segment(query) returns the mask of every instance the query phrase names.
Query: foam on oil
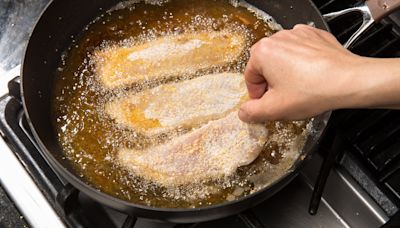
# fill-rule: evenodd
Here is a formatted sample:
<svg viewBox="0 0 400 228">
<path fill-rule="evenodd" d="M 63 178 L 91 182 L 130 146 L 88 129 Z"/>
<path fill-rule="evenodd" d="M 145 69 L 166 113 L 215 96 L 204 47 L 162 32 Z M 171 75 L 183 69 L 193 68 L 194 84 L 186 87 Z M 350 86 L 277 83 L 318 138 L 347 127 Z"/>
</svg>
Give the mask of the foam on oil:
<svg viewBox="0 0 400 228">
<path fill-rule="evenodd" d="M 95 63 L 93 56 L 94 51 L 143 43 L 167 35 L 175 35 L 187 32 L 225 30 L 244 34 L 246 38 L 246 50 L 262 37 L 271 35 L 280 27 L 266 14 L 242 1 L 214 0 L 180 0 L 160 1 L 149 0 L 121 2 L 89 24 L 64 54 L 59 67 L 54 89 L 53 111 L 54 123 L 58 138 L 67 159 L 71 162 L 80 176 L 90 184 L 104 192 L 127 201 L 150 206 L 177 208 L 200 207 L 227 201 L 255 192 L 278 178 L 290 168 L 295 160 L 307 134 L 305 122 L 271 122 L 266 126 L 269 130 L 269 139 L 262 154 L 251 165 L 239 168 L 235 175 L 217 180 L 203 182 L 187 186 L 163 187 L 138 177 L 120 167 L 115 159 L 119 147 L 142 149 L 167 141 L 176 134 L 183 134 L 187 130 L 149 138 L 131 130 L 120 127 L 104 113 L 104 105 L 111 100 L 133 92 L 138 92 L 167 82 L 184 80 L 210 73 L 227 72 L 242 72 L 250 54 L 246 51 L 238 60 L 224 66 L 214 67 L 187 75 L 182 75 L 169 79 L 163 79 L 110 90 L 104 88 L 96 76 Z"/>
</svg>

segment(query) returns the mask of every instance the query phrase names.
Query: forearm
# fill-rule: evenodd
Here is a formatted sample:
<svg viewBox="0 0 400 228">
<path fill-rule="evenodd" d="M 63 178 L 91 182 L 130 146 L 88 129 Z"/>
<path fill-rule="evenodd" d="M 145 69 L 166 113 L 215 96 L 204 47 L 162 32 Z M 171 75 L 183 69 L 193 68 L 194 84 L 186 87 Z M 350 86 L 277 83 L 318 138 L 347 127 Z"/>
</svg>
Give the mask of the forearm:
<svg viewBox="0 0 400 228">
<path fill-rule="evenodd" d="M 342 107 L 335 107 L 338 108 L 385 108 L 400 109 L 400 59 L 381 59 L 361 57 L 357 61 L 352 70 L 349 71 L 349 80 L 348 85 L 344 85 L 348 92 L 344 94 Z"/>
</svg>

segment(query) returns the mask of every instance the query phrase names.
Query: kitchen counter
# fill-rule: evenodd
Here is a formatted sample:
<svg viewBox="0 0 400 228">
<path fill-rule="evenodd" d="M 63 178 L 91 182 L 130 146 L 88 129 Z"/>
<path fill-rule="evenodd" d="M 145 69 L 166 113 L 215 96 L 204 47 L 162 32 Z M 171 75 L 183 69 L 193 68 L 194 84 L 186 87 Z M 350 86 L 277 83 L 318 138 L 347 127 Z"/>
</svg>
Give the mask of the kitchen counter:
<svg viewBox="0 0 400 228">
<path fill-rule="evenodd" d="M 20 64 L 26 44 L 34 24 L 44 8 L 50 0 L 0 0 L 0 80 L 1 78 L 1 73 L 9 70 Z"/>
<path fill-rule="evenodd" d="M 2 187 L 0 185 L 0 227 L 4 228 L 13 227 L 28 227 L 27 224 L 24 219 L 20 214 L 15 206 L 10 200 Z"/>
</svg>

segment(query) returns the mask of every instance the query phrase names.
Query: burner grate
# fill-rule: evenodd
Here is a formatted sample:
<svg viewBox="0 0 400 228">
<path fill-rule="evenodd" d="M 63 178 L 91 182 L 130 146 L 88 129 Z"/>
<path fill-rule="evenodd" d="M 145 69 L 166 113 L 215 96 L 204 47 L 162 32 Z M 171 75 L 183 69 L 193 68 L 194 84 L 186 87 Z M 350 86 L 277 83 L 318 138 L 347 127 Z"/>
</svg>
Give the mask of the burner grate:
<svg viewBox="0 0 400 228">
<path fill-rule="evenodd" d="M 400 111 L 376 110 L 349 110 L 335 113 L 335 115 L 341 115 L 345 120 L 336 124 L 336 129 L 346 145 L 346 149 L 356 158 L 360 166 L 377 187 L 381 190 L 390 201 L 400 208 Z M 376 194 L 371 186 L 361 181 L 360 185 L 375 199 L 378 204 L 382 202 Z M 393 211 L 388 209 L 385 205 L 381 205 L 386 211 L 389 216 L 393 216 Z M 357 180 L 357 173 L 353 174 Z"/>
<path fill-rule="evenodd" d="M 400 29 L 392 19 L 386 18 L 380 23 L 376 24 L 370 28 L 366 35 L 362 36 L 358 42 L 351 48 L 353 52 L 364 56 L 389 57 L 400 56 L 400 40 L 399 33 Z M 342 44 L 357 30 L 362 23 L 362 16 L 358 13 L 350 13 L 330 22 L 330 27 L 332 32 Z M 350 0 L 314 0 L 314 2 L 323 14 L 336 11 L 354 6 L 360 3 L 360 1 Z"/>
<path fill-rule="evenodd" d="M 397 51 L 400 50 L 400 38 L 394 31 L 394 23 L 390 22 L 389 23 L 390 19 L 387 20 L 375 25 L 368 31 L 368 35 L 363 36 L 357 44 L 353 47 L 352 51 L 358 54 L 365 56 L 385 57 L 389 57 L 400 56 L 400 53 Z"/>
<path fill-rule="evenodd" d="M 350 142 L 354 152 L 359 155 L 359 156 L 370 172 L 372 177 L 385 192 L 389 192 L 396 204 L 400 207 L 400 188 L 393 187 L 392 185 L 400 185 L 400 156 L 400 111 L 381 111 L 375 111 L 378 115 L 379 118 L 364 126 L 356 126 L 359 124 L 353 124 L 350 122 L 343 123 L 342 131 L 344 132 L 344 137 Z M 359 122 L 366 122 L 374 117 L 373 112 L 371 116 L 368 111 L 353 111 L 353 115 L 362 118 Z M 347 134 L 347 132 L 357 132 L 355 137 L 351 137 L 351 134 Z"/>
</svg>

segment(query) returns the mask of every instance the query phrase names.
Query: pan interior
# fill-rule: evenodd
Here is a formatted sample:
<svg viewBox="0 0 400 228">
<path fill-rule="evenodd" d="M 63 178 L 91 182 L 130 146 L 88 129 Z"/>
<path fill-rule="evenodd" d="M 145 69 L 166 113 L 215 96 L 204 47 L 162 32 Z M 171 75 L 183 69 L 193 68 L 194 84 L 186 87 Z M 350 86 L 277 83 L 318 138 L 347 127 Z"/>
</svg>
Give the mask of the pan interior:
<svg viewBox="0 0 400 228">
<path fill-rule="evenodd" d="M 245 34 L 247 41 L 247 49 L 263 37 L 273 34 L 279 27 L 265 14 L 260 14 L 239 5 L 237 1 L 211 0 L 172 0 L 170 1 L 131 1 L 120 3 L 97 18 L 85 28 L 80 35 L 64 53 L 58 68 L 53 92 L 54 96 L 52 103 L 52 121 L 65 157 L 87 183 L 104 192 L 118 198 L 135 203 L 157 207 L 180 208 L 201 207 L 236 199 L 260 190 L 286 173 L 298 158 L 308 133 L 309 125 L 307 121 L 287 122 L 271 122 L 265 125 L 269 131 L 269 139 L 261 155 L 250 165 L 239 168 L 234 175 L 222 179 L 182 186 L 164 187 L 138 177 L 120 167 L 115 160 L 117 149 L 121 147 L 136 148 L 144 148 L 170 140 L 169 136 L 147 137 L 130 130 L 118 127 L 104 112 L 105 102 L 128 93 L 140 91 L 174 81 L 185 80 L 209 73 L 226 72 L 243 72 L 249 56 L 248 51 L 244 52 L 239 60 L 225 66 L 199 71 L 192 75 L 181 76 L 171 79 L 166 79 L 110 90 L 104 89 L 96 76 L 93 52 L 113 46 L 128 46 L 136 42 L 141 42 L 169 34 L 177 34 L 185 32 L 225 30 Z"/>
</svg>

